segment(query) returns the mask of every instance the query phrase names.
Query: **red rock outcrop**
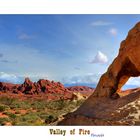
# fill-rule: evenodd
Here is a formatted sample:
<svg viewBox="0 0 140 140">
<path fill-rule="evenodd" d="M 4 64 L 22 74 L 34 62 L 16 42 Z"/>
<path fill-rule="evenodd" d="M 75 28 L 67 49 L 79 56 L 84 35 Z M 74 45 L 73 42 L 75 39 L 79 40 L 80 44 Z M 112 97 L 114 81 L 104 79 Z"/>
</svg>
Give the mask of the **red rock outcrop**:
<svg viewBox="0 0 140 140">
<path fill-rule="evenodd" d="M 135 100 L 139 98 L 140 92 L 137 92 L 137 96 L 132 95 L 131 94 L 124 97 L 120 98 L 119 93 L 121 89 L 122 86 L 127 82 L 130 77 L 135 77 L 140 76 L 140 22 L 139 22 L 129 31 L 128 35 L 125 40 L 122 41 L 120 47 L 118 56 L 115 58 L 113 62 L 109 67 L 106 73 L 102 75 L 96 88 L 94 92 L 78 109 L 78 110 L 71 114 L 66 116 L 62 123 L 59 124 L 65 125 L 69 124 L 70 125 L 78 125 L 78 124 L 82 125 L 82 123 L 87 124 L 88 125 L 90 121 L 92 126 L 93 125 L 95 124 L 91 122 L 93 119 L 108 120 L 112 119 L 111 118 L 111 114 L 120 107 L 132 101 L 133 96 L 136 97 Z M 81 121 L 80 123 L 80 119 L 79 115 L 83 117 L 89 118 L 87 119 L 90 120 L 86 123 L 86 121 Z"/>
<path fill-rule="evenodd" d="M 70 87 L 67 87 L 67 89 L 74 92 L 85 93 L 85 94 L 89 93 L 93 93 L 94 92 L 94 88 L 89 87 L 85 86 L 74 86 Z"/>
<path fill-rule="evenodd" d="M 90 87 L 84 86 L 70 86 L 72 87 L 67 87 L 67 89 L 74 93 L 74 94 L 78 96 L 79 95 L 83 97 L 83 99 L 85 99 L 89 97 L 94 91 L 95 89 Z M 78 95 L 76 94 L 79 93 Z"/>
<path fill-rule="evenodd" d="M 18 89 L 20 92 L 27 94 L 35 94 L 36 89 L 34 84 L 29 78 L 25 78 L 25 79 L 24 83 L 19 86 Z"/>
<path fill-rule="evenodd" d="M 7 83 L 1 82 L 0 83 L 0 91 L 2 92 L 6 92 L 4 93 L 9 92 L 13 92 L 14 93 L 17 89 L 19 86 L 18 84 Z"/>
<path fill-rule="evenodd" d="M 55 100 L 64 99 L 68 99 L 73 100 L 71 99 L 76 98 L 74 94 L 69 90 L 63 86 L 60 82 L 56 82 L 47 80 L 41 79 L 37 82 L 32 82 L 29 78 L 25 78 L 25 80 L 23 84 L 15 84 L 0 82 L 0 92 L 3 93 L 3 92 L 6 93 L 22 94 L 27 95 L 45 95 L 47 96 L 49 100 Z"/>
</svg>

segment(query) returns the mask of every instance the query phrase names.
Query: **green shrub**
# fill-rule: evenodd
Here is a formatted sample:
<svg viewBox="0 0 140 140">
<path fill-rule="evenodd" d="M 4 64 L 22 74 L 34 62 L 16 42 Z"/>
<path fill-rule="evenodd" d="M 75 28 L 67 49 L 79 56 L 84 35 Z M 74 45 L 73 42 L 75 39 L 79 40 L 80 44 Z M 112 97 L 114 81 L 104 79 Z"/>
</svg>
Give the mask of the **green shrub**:
<svg viewBox="0 0 140 140">
<path fill-rule="evenodd" d="M 0 125 L 5 125 L 5 123 L 10 121 L 9 118 L 5 117 L 1 118 L 0 119 Z"/>
<path fill-rule="evenodd" d="M 4 112 L 3 114 L 7 115 L 8 116 L 13 119 L 17 118 L 16 117 L 16 115 L 10 112 Z"/>
<path fill-rule="evenodd" d="M 0 99 L 0 103 L 4 104 L 9 106 L 10 105 L 16 100 L 18 99 L 10 97 L 5 96 L 1 96 Z"/>
<path fill-rule="evenodd" d="M 47 124 L 54 122 L 58 120 L 58 118 L 52 115 L 48 115 L 47 117 L 46 115 L 45 122 Z"/>
<path fill-rule="evenodd" d="M 40 112 L 38 115 L 41 119 L 45 120 L 48 116 L 49 114 L 44 112 Z"/>
<path fill-rule="evenodd" d="M 20 111 L 16 110 L 18 111 L 15 111 L 15 114 L 20 114 Z"/>
<path fill-rule="evenodd" d="M 26 122 L 30 124 L 34 124 L 35 122 L 39 120 L 40 122 L 41 120 L 37 114 L 33 113 L 29 113 L 29 114 L 22 115 L 20 116 L 18 121 L 21 122 Z"/>
<path fill-rule="evenodd" d="M 76 101 L 76 106 L 80 106 L 84 101 L 85 100 L 80 100 Z"/>
<path fill-rule="evenodd" d="M 37 109 L 35 110 L 40 109 L 45 109 L 46 105 L 43 101 L 34 101 L 31 105 L 33 109 Z"/>
<path fill-rule="evenodd" d="M 54 101 L 48 102 L 47 107 L 47 108 L 55 110 L 59 110 L 63 109 L 66 105 L 66 102 L 64 100 L 60 100 L 58 101 Z"/>
<path fill-rule="evenodd" d="M 1 96 L 0 99 L 0 112 L 1 112 L 9 117 L 0 119 L 0 125 L 5 125 L 6 122 L 11 122 L 12 125 L 21 125 L 19 126 L 28 125 L 26 126 L 33 125 L 47 125 L 51 123 L 56 122 L 58 119 L 62 114 L 66 114 L 72 111 L 80 105 L 84 100 L 73 101 L 67 100 L 50 101 L 46 101 L 46 99 L 32 99 L 20 101 L 20 99 L 3 96 Z M 22 109 L 26 111 L 26 114 L 22 115 L 20 110 Z M 14 114 L 7 110 L 10 109 L 16 110 Z M 35 113 L 34 111 L 35 109 Z"/>
<path fill-rule="evenodd" d="M 5 110 L 9 109 L 9 107 L 5 105 L 0 104 L 0 112 L 4 112 Z"/>
<path fill-rule="evenodd" d="M 27 122 L 20 122 L 14 121 L 16 122 L 12 122 L 12 125 L 19 126 L 27 126 L 32 125 Z"/>
<path fill-rule="evenodd" d="M 30 102 L 17 100 L 13 102 L 10 106 L 11 109 L 17 109 L 18 108 L 27 109 L 31 107 L 29 103 Z"/>
</svg>

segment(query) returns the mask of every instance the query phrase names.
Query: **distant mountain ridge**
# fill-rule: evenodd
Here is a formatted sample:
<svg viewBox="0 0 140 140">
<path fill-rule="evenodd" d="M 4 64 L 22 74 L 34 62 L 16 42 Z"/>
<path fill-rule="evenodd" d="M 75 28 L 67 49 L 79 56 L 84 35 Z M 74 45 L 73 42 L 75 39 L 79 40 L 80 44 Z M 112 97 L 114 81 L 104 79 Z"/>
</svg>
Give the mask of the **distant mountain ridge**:
<svg viewBox="0 0 140 140">
<path fill-rule="evenodd" d="M 89 87 L 85 86 L 77 86 L 65 87 L 62 83 L 58 82 L 50 81 L 51 80 L 40 79 L 40 80 L 36 82 L 32 82 L 29 78 L 25 78 L 25 81 L 21 84 L 17 84 L 2 82 L 0 82 L 0 92 L 1 94 L 6 93 L 22 95 L 43 95 L 48 96 L 48 99 L 53 100 L 69 99 L 72 100 L 77 98 L 75 93 L 84 93 L 84 95 L 80 95 L 86 97 L 93 93 L 94 89 L 94 88 Z"/>
</svg>

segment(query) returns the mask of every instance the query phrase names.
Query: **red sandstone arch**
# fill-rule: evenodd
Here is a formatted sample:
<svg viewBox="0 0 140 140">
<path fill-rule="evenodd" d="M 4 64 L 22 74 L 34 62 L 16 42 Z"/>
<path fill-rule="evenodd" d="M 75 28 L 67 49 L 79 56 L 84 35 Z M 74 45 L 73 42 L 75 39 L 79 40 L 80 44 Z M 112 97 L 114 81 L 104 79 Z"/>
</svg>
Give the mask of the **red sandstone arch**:
<svg viewBox="0 0 140 140">
<path fill-rule="evenodd" d="M 105 97 L 118 98 L 119 96 L 117 93 L 121 88 L 128 80 L 131 77 L 135 77 L 140 76 L 140 22 L 136 24 L 134 28 L 130 30 L 127 37 L 121 44 L 118 56 L 115 58 L 113 62 L 109 67 L 106 73 L 102 75 L 95 91 L 93 95 L 91 96 Z"/>
</svg>

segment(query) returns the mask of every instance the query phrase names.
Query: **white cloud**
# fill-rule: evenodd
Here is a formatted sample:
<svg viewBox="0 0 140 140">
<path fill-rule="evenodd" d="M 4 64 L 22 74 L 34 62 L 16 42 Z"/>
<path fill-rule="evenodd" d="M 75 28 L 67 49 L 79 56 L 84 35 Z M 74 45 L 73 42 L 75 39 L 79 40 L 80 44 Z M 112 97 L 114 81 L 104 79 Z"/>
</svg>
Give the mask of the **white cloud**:
<svg viewBox="0 0 140 140">
<path fill-rule="evenodd" d="M 111 28 L 110 30 L 109 28 L 109 32 L 112 36 L 116 36 L 117 34 L 118 33 L 116 28 Z"/>
<path fill-rule="evenodd" d="M 62 83 L 67 84 L 79 84 L 77 83 L 81 84 L 79 83 L 92 84 L 97 84 L 98 81 L 101 75 L 102 74 L 97 74 L 89 73 L 85 75 L 79 75 L 70 77 L 66 77 L 61 80 Z"/>
<path fill-rule="evenodd" d="M 20 78 L 13 74 L 8 74 L 4 72 L 0 72 L 0 81 L 3 82 L 17 83 L 18 83 L 22 80 Z"/>
<path fill-rule="evenodd" d="M 108 26 L 113 24 L 114 23 L 110 22 L 99 20 L 100 21 L 95 21 L 91 23 L 91 26 Z"/>
<path fill-rule="evenodd" d="M 24 40 L 28 40 L 33 38 L 34 37 L 25 33 L 21 33 L 18 37 L 18 39 Z"/>
<path fill-rule="evenodd" d="M 98 51 L 98 52 L 94 58 L 91 62 L 92 63 L 99 63 L 104 64 L 108 62 L 108 59 L 106 55 L 100 51 Z"/>
</svg>

